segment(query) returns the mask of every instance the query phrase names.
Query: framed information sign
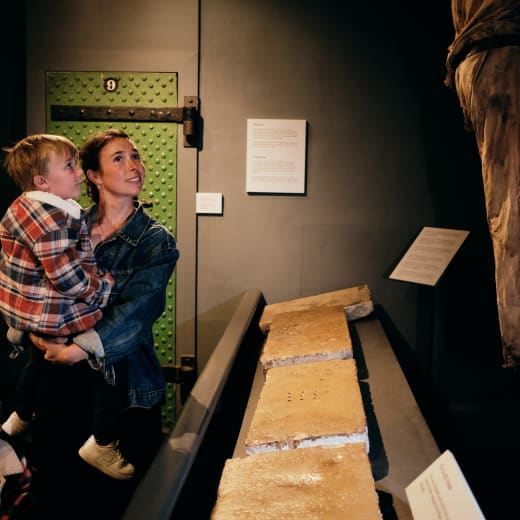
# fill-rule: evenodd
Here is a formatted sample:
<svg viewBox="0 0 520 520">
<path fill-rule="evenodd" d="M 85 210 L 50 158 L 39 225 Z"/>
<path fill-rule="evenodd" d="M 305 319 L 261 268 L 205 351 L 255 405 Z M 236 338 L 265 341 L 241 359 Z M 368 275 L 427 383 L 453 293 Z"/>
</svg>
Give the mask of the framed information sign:
<svg viewBox="0 0 520 520">
<path fill-rule="evenodd" d="M 272 193 L 305 194 L 306 140 L 306 120 L 275 119 L 247 119 L 247 153 L 246 176 L 246 193 Z"/>
</svg>

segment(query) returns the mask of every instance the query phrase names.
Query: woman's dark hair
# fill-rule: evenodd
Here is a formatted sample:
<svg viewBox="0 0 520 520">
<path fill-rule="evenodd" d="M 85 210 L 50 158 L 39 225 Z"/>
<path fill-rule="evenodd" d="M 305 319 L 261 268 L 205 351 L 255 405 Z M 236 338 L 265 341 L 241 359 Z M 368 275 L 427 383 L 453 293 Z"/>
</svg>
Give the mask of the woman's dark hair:
<svg viewBox="0 0 520 520">
<path fill-rule="evenodd" d="M 116 138 L 124 138 L 129 139 L 129 135 L 123 131 L 118 129 L 107 129 L 93 134 L 83 145 L 80 151 L 80 159 L 82 167 L 85 173 L 89 170 L 98 171 L 100 167 L 99 157 L 102 149 L 112 140 Z M 87 192 L 92 201 L 95 203 L 99 202 L 99 194 L 97 186 L 86 176 L 87 188 Z"/>
</svg>

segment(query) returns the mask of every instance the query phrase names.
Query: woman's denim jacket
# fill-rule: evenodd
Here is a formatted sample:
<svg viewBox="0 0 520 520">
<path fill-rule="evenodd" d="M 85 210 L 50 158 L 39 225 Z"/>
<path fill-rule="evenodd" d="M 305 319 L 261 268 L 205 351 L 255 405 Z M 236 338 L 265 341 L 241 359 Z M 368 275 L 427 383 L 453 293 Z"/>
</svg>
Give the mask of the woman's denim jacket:
<svg viewBox="0 0 520 520">
<path fill-rule="evenodd" d="M 128 379 L 130 407 L 151 407 L 164 402 L 166 391 L 164 375 L 154 348 L 152 326 L 165 309 L 167 287 L 179 256 L 174 237 L 167 229 L 144 211 L 142 203 L 136 202 L 136 211 L 123 227 L 115 234 L 96 246 L 95 253 L 98 268 L 111 274 L 115 280 L 115 287 L 102 319 L 91 329 L 75 337 L 74 342 L 89 353 L 91 366 L 103 368 L 107 381 L 112 384 L 116 383 L 118 371 L 125 370 L 127 374 L 122 380 Z M 96 212 L 96 205 L 86 210 L 86 221 L 90 232 Z"/>
</svg>

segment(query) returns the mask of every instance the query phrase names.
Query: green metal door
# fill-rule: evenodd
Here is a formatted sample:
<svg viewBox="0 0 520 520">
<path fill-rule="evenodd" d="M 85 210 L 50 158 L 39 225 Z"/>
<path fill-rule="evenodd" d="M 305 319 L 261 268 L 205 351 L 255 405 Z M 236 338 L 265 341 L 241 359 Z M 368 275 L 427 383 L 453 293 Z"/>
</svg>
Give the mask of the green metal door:
<svg viewBox="0 0 520 520">
<path fill-rule="evenodd" d="M 164 121 L 92 120 L 52 120 L 51 106 L 70 107 L 126 107 L 132 112 L 134 107 L 152 107 L 156 108 L 176 106 L 178 101 L 177 73 L 106 72 L 48 72 L 46 85 L 47 132 L 66 136 L 80 147 L 89 135 L 105 128 L 122 128 L 136 144 L 142 155 L 146 168 L 145 184 L 141 198 L 153 204 L 148 210 L 151 215 L 162 223 L 176 236 L 177 150 L 178 125 L 174 122 Z M 176 360 L 175 347 L 175 272 L 167 289 L 166 310 L 154 326 L 155 349 L 163 366 L 173 366 Z M 176 407 L 175 385 L 169 382 L 167 400 L 163 410 L 163 425 L 169 429 L 175 423 Z M 85 191 L 79 201 L 84 207 L 91 203 Z"/>
</svg>

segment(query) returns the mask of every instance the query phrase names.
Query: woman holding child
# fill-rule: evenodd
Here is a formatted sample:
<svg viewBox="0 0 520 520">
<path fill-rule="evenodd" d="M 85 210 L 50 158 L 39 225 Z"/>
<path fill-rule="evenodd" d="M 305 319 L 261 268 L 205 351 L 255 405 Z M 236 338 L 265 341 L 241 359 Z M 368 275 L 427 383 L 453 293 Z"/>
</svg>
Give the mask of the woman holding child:
<svg viewBox="0 0 520 520">
<path fill-rule="evenodd" d="M 174 237 L 165 227 L 148 215 L 137 198 L 143 189 L 145 168 L 136 146 L 124 131 L 110 129 L 91 136 L 81 149 L 80 157 L 87 181 L 89 195 L 95 204 L 86 211 L 86 220 L 94 249 L 98 269 L 110 273 L 115 281 L 115 286 L 101 320 L 91 329 L 74 337 L 72 343 L 64 346 L 30 335 L 37 347 L 46 351 L 47 373 L 42 379 L 35 423 L 35 440 L 36 444 L 51 443 L 42 451 L 48 454 L 41 463 L 44 468 L 55 465 L 54 452 L 66 441 L 76 453 L 85 440 L 86 428 L 80 428 L 69 438 L 67 428 L 71 421 L 83 421 L 89 407 L 82 405 L 89 400 L 88 386 L 92 377 L 103 377 L 107 383 L 124 387 L 127 398 L 124 427 L 121 433 L 121 450 L 136 469 L 137 479 L 146 470 L 162 440 L 161 408 L 167 393 L 162 369 L 155 351 L 152 326 L 164 311 L 167 285 L 174 270 L 179 254 Z"/>
</svg>

